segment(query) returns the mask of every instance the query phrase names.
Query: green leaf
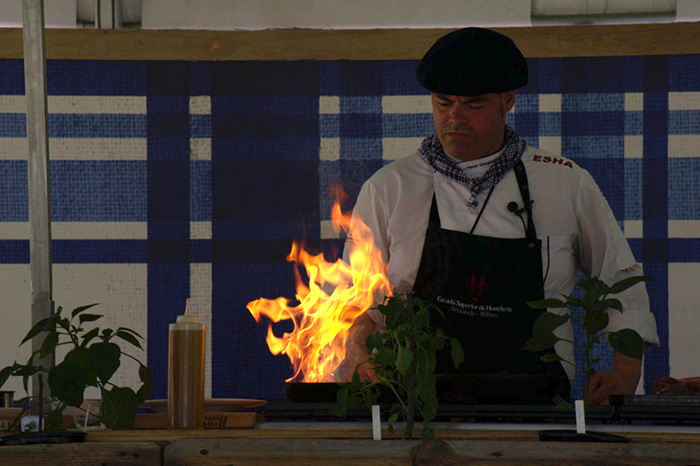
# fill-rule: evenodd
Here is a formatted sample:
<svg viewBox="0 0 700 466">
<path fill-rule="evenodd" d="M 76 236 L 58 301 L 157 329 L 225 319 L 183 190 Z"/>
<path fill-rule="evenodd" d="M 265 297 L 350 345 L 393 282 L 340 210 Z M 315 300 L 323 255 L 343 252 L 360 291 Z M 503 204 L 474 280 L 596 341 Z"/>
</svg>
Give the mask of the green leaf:
<svg viewBox="0 0 700 466">
<path fill-rule="evenodd" d="M 393 434 L 395 433 L 394 426 L 398 419 L 399 415 L 398 413 L 395 413 L 391 415 L 387 421 L 387 426 L 390 432 Z"/>
<path fill-rule="evenodd" d="M 40 358 L 44 358 L 52 354 L 59 342 L 59 337 L 58 333 L 54 332 L 49 332 L 44 340 L 40 349 Z"/>
<path fill-rule="evenodd" d="M 560 300 L 552 298 L 545 299 L 532 301 L 527 302 L 527 305 L 535 309 L 559 308 L 567 307 L 566 303 Z"/>
<path fill-rule="evenodd" d="M 373 356 L 375 363 L 383 366 L 387 366 L 395 364 L 396 360 L 396 355 L 393 350 L 392 350 L 387 347 L 381 347 Z"/>
<path fill-rule="evenodd" d="M 357 369 L 355 369 L 352 376 L 352 383 L 354 386 L 358 386 L 361 385 L 361 379 L 359 375 L 359 373 Z"/>
<path fill-rule="evenodd" d="M 371 352 L 375 349 L 377 349 L 383 346 L 383 339 L 380 333 L 373 333 L 367 337 L 366 341 L 366 345 L 367 349 Z"/>
<path fill-rule="evenodd" d="M 26 335 L 22 341 L 21 340 L 20 346 L 26 342 L 30 340 L 39 334 L 43 331 L 51 332 L 54 331 L 56 326 L 55 321 L 52 317 L 48 317 L 50 318 L 43 319 L 35 324 Z"/>
<path fill-rule="evenodd" d="M 415 377 L 416 379 L 416 388 L 418 393 L 421 394 L 421 398 L 425 398 L 427 396 L 435 389 L 436 379 L 434 367 L 430 367 L 428 362 L 424 360 L 429 357 L 430 356 L 424 354 L 420 359 L 423 360 L 417 364 Z"/>
<path fill-rule="evenodd" d="M 142 364 L 139 364 L 139 377 L 142 383 L 142 385 L 137 392 L 138 404 L 143 404 L 146 400 L 151 391 L 152 387 L 152 380 L 150 372 L 146 366 Z"/>
<path fill-rule="evenodd" d="M 429 351 L 436 351 L 444 348 L 445 342 L 446 337 L 439 338 L 438 336 L 425 332 L 424 332 L 418 337 L 417 344 L 425 348 Z"/>
<path fill-rule="evenodd" d="M 39 372 L 43 367 L 30 364 L 23 365 L 17 362 L 12 365 L 13 376 L 21 376 L 23 379 L 23 385 L 24 389 L 28 394 L 28 386 L 29 378 L 33 375 Z"/>
<path fill-rule="evenodd" d="M 38 366 L 30 365 L 20 365 L 15 368 L 15 372 L 14 375 L 26 377 L 30 377 L 39 372 L 40 370 Z"/>
<path fill-rule="evenodd" d="M 100 329 L 97 327 L 95 327 L 84 335 L 82 337 L 82 346 L 87 346 L 90 341 L 96 337 L 99 333 Z"/>
<path fill-rule="evenodd" d="M 543 312 L 538 316 L 533 325 L 532 336 L 525 344 L 522 349 L 524 350 L 536 352 L 545 350 L 553 346 L 561 339 L 554 334 L 554 330 L 565 323 L 570 319 L 570 315 L 560 315 L 549 312 Z"/>
<path fill-rule="evenodd" d="M 98 368 L 102 361 L 95 359 L 88 348 L 81 346 L 77 346 L 69 352 L 64 360 L 69 359 L 75 364 L 79 366 L 84 373 L 85 383 L 88 386 L 97 386 Z"/>
<path fill-rule="evenodd" d="M 84 398 L 84 391 L 87 385 L 87 378 L 83 367 L 79 362 L 77 358 L 73 357 L 68 352 L 64 361 L 57 365 L 50 371 L 48 380 L 52 395 L 70 406 L 80 407 L 83 402 Z"/>
<path fill-rule="evenodd" d="M 29 392 L 28 386 L 29 382 L 30 376 L 26 375 L 24 375 L 22 379 L 24 391 L 27 393 Z"/>
<path fill-rule="evenodd" d="M 341 386 L 341 388 L 337 391 L 336 396 L 336 404 L 332 408 L 331 412 L 339 417 L 345 417 L 348 408 L 348 404 L 349 390 L 346 386 Z"/>
<path fill-rule="evenodd" d="M 87 305 L 81 306 L 80 306 L 74 309 L 71 314 L 71 318 L 73 318 L 86 310 L 91 308 L 99 304 L 100 303 L 95 303 Z"/>
<path fill-rule="evenodd" d="M 547 353 L 542 355 L 541 354 L 540 358 L 543 362 L 548 363 L 559 361 L 563 360 L 560 356 L 555 353 Z"/>
<path fill-rule="evenodd" d="M 438 401 L 433 384 L 433 390 L 426 393 L 421 393 L 420 400 L 422 402 L 422 406 L 419 404 L 424 422 L 428 423 L 434 419 L 437 415 Z"/>
<path fill-rule="evenodd" d="M 363 401 L 368 410 L 371 410 L 371 406 L 377 404 L 377 400 L 379 396 L 379 390 L 374 389 L 370 389 L 366 391 L 365 390 L 363 397 Z"/>
<path fill-rule="evenodd" d="M 615 332 L 608 333 L 608 340 L 613 350 L 625 356 L 641 360 L 644 352 L 644 342 L 640 335 L 634 330 L 626 328 Z"/>
<path fill-rule="evenodd" d="M 103 315 L 93 314 L 80 314 L 79 317 L 79 321 L 81 325 L 86 322 L 92 322 L 100 319 L 104 317 Z"/>
<path fill-rule="evenodd" d="M 120 366 L 121 350 L 118 344 L 107 342 L 101 342 L 93 344 L 88 348 L 92 364 L 96 371 L 96 375 L 100 382 L 105 383 L 108 381 Z"/>
<path fill-rule="evenodd" d="M 385 320 L 387 328 L 395 328 L 404 323 L 407 319 L 407 312 L 405 299 L 399 296 L 393 296 L 388 299 L 384 305 L 379 305 L 378 307 L 380 311 L 386 316 Z"/>
<path fill-rule="evenodd" d="M 653 277 L 647 276 L 636 276 L 627 278 L 619 281 L 612 285 L 610 289 L 610 294 L 617 294 L 637 284 L 637 283 L 649 281 L 653 279 Z"/>
<path fill-rule="evenodd" d="M 612 298 L 611 298 L 601 301 L 601 303 L 606 309 L 610 309 L 611 308 L 616 310 L 620 312 L 621 313 L 623 312 L 623 308 L 621 303 L 618 299 Z"/>
<path fill-rule="evenodd" d="M 68 318 L 57 318 L 56 321 L 58 326 L 59 326 L 68 332 L 72 331 L 71 330 L 71 326 L 70 322 Z"/>
<path fill-rule="evenodd" d="M 580 300 L 570 296 L 567 296 L 565 300 L 566 304 L 566 306 L 571 307 L 582 307 L 584 303 Z"/>
<path fill-rule="evenodd" d="M 601 301 L 597 300 L 590 300 L 582 302 L 582 306 L 584 309 L 585 313 L 589 313 L 590 311 L 601 312 L 607 311 L 609 307 Z"/>
<path fill-rule="evenodd" d="M 413 352 L 409 349 L 403 346 L 399 346 L 396 360 L 396 364 L 398 371 L 402 374 L 407 374 L 409 368 L 412 362 L 414 357 Z"/>
<path fill-rule="evenodd" d="M 115 337 L 118 337 L 130 343 L 140 349 L 143 349 L 140 343 L 136 337 L 130 333 L 123 331 L 119 331 L 115 333 Z"/>
<path fill-rule="evenodd" d="M 0 388 L 2 388 L 9 378 L 13 373 L 15 369 L 16 362 L 15 365 L 9 366 L 6 367 L 1 370 L 0 371 Z"/>
<path fill-rule="evenodd" d="M 138 398 L 135 392 L 131 388 L 125 387 L 114 387 L 110 390 L 101 388 L 100 416 L 103 422 L 108 428 L 116 430 L 121 429 L 132 429 L 138 403 Z"/>
<path fill-rule="evenodd" d="M 603 282 L 594 276 L 587 279 L 581 281 L 575 286 L 583 290 L 586 294 L 592 297 L 599 297 L 603 295 L 611 292 L 611 289 Z"/>
<path fill-rule="evenodd" d="M 604 310 L 592 309 L 585 313 L 583 321 L 584 328 L 591 334 L 595 334 L 599 331 L 603 329 L 608 325 L 609 319 L 608 313 Z"/>
<path fill-rule="evenodd" d="M 567 322 L 571 317 L 567 314 L 561 315 L 550 312 L 543 312 L 538 316 L 533 325 L 533 333 L 542 333 L 553 332 L 557 328 Z"/>
<path fill-rule="evenodd" d="M 145 339 L 139 333 L 129 328 L 123 327 L 119 327 L 117 330 L 117 332 L 127 332 L 133 335 L 139 339 L 141 340 Z"/>
<path fill-rule="evenodd" d="M 430 315 L 431 317 L 430 308 L 431 307 L 423 305 L 423 300 L 418 302 L 419 307 L 418 311 L 414 315 L 414 319 L 415 323 L 418 328 L 425 328 L 429 327 L 430 323 Z M 414 298 L 414 301 L 418 299 Z"/>
</svg>

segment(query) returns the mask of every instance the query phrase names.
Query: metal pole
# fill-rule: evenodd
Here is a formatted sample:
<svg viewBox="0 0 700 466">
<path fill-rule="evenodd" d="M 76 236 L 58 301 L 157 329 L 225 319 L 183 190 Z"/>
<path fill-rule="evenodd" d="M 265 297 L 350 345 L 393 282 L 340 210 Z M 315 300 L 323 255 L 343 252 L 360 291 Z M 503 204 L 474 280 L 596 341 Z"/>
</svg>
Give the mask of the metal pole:
<svg viewBox="0 0 700 466">
<path fill-rule="evenodd" d="M 25 89 L 27 110 L 26 114 L 28 153 L 29 211 L 30 235 L 31 312 L 32 325 L 50 316 L 53 311 L 52 284 L 50 194 L 47 98 L 43 0 L 23 0 L 23 26 Z M 52 354 L 43 360 L 37 360 L 34 362 L 52 367 L 55 363 L 55 355 Z M 32 395 L 39 397 L 39 387 L 35 376 L 32 382 Z M 32 352 L 39 350 L 43 339 L 32 340 Z"/>
<path fill-rule="evenodd" d="M 100 0 L 95 0 L 94 7 L 94 16 L 95 14 L 94 23 L 94 27 L 97 29 L 101 29 L 101 4 Z"/>
<path fill-rule="evenodd" d="M 121 0 L 112 0 L 112 29 L 119 29 L 122 27 L 121 8 Z"/>
</svg>

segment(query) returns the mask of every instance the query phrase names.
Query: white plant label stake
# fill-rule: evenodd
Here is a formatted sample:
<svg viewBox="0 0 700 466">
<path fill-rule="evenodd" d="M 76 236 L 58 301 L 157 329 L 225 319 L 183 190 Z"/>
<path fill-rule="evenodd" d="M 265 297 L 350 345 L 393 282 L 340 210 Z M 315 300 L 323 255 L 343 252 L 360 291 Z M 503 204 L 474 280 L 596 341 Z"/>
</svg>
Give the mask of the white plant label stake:
<svg viewBox="0 0 700 466">
<path fill-rule="evenodd" d="M 585 415 L 585 406 L 583 400 L 575 400 L 575 408 L 576 428 L 577 434 L 586 434 Z"/>
<path fill-rule="evenodd" d="M 373 437 L 374 440 L 381 440 L 381 422 L 380 405 L 372 405 L 371 411 L 372 415 L 372 419 Z"/>
</svg>

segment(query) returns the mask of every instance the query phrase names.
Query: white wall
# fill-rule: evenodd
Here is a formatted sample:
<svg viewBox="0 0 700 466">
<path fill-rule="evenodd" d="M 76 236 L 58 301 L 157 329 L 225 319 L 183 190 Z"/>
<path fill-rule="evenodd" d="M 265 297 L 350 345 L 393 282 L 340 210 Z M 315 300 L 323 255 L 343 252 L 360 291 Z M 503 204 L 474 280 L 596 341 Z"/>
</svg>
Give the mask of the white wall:
<svg viewBox="0 0 700 466">
<path fill-rule="evenodd" d="M 226 29 L 307 28 L 351 29 L 374 28 L 402 28 L 458 27 L 466 24 L 498 26 L 530 26 L 530 0 L 441 0 L 437 2 L 421 0 L 208 0 L 204 2 L 195 0 L 177 0 L 177 8 L 168 0 L 144 0 L 143 5 L 143 15 L 142 24 L 144 28 Z"/>
<path fill-rule="evenodd" d="M 143 29 L 170 29 L 255 30 L 275 28 L 309 28 L 332 29 L 461 27 L 466 25 L 485 26 L 530 26 L 531 0 L 441 0 L 437 2 L 422 0 L 119 0 L 122 4 L 123 15 L 127 15 L 130 22 L 137 19 L 139 5 L 142 9 L 141 21 Z M 78 24 L 77 17 L 88 22 L 93 20 L 92 0 L 44 0 L 47 27 L 59 27 L 74 28 Z M 547 0 L 535 0 L 543 4 L 568 5 L 571 13 L 583 11 L 579 5 L 584 4 L 590 7 L 584 11 L 598 12 L 590 4 L 620 5 L 619 11 L 628 11 L 634 7 L 658 7 L 660 2 L 667 6 L 675 0 Z M 0 27 L 22 27 L 22 0 L 0 0 Z M 700 0 L 676 0 L 676 21 L 700 21 Z"/>
<path fill-rule="evenodd" d="M 76 0 L 44 0 L 44 10 L 45 22 L 47 26 L 59 28 L 74 28 L 76 25 Z M 22 0 L 0 0 L 0 27 L 22 27 Z"/>
<path fill-rule="evenodd" d="M 436 2 L 421 0 L 143 0 L 142 28 L 155 29 L 203 29 L 226 30 L 237 29 L 252 30 L 274 28 L 320 28 L 333 29 L 461 27 L 466 25 L 483 26 L 530 26 L 531 0 L 441 0 Z M 632 12 L 635 7 L 666 8 L 674 0 L 566 0 L 552 0 L 556 3 L 571 4 L 571 13 L 579 11 L 577 4 L 602 3 L 609 5 L 621 4 L 614 11 Z M 677 14 L 676 21 L 700 21 L 700 0 L 675 0 Z"/>
</svg>

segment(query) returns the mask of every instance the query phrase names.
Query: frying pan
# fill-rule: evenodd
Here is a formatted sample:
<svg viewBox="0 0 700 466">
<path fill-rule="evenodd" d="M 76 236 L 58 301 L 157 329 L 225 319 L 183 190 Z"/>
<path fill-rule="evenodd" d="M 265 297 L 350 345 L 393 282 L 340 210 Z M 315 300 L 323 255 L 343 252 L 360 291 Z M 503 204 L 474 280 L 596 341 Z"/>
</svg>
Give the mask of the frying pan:
<svg viewBox="0 0 700 466">
<path fill-rule="evenodd" d="M 285 394 L 290 401 L 297 403 L 323 403 L 336 402 L 336 394 L 340 387 L 339 383 L 329 382 L 319 382 L 315 383 L 301 382 L 285 382 Z"/>
</svg>

